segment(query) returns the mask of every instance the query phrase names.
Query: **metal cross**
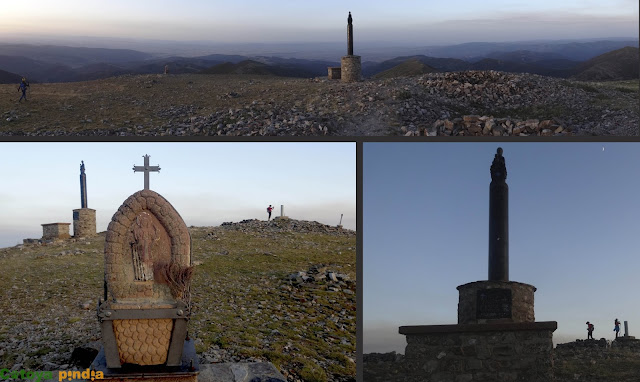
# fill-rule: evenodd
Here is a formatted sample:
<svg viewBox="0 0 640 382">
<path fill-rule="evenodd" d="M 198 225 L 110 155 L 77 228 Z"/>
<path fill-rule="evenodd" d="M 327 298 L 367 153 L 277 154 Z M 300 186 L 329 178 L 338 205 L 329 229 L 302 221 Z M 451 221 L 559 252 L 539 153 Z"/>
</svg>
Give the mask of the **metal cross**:
<svg viewBox="0 0 640 382">
<path fill-rule="evenodd" d="M 134 172 L 144 172 L 144 189 L 147 190 L 149 189 L 149 173 L 152 172 L 159 172 L 161 167 L 157 166 L 150 166 L 149 163 L 149 155 L 145 155 L 143 156 L 144 160 L 144 166 L 136 166 L 135 164 L 133 168 Z"/>
</svg>

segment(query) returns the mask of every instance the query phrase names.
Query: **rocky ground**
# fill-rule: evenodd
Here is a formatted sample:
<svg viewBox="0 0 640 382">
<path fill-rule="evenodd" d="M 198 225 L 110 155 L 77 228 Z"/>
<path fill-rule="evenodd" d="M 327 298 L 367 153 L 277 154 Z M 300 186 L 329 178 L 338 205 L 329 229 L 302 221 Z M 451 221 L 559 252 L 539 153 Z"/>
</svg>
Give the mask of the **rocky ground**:
<svg viewBox="0 0 640 382">
<path fill-rule="evenodd" d="M 609 341 L 602 339 L 600 340 L 578 340 L 564 344 L 558 344 L 554 350 L 553 356 L 554 362 L 554 376 L 556 382 L 636 382 L 640 380 L 640 341 Z M 364 381 L 373 380 L 386 380 L 382 376 L 386 376 L 387 380 L 402 380 L 401 373 L 404 356 L 394 352 L 389 353 L 372 353 L 363 355 Z"/>
<path fill-rule="evenodd" d="M 269 222 L 252 220 L 215 227 L 191 227 L 193 260 L 196 267 L 191 292 L 193 311 L 188 333 L 194 340 L 201 363 L 270 361 L 290 381 L 355 381 L 356 284 L 355 231 L 290 219 L 276 219 Z M 99 349 L 100 333 L 94 308 L 102 294 L 104 233 L 91 239 L 69 240 L 43 245 L 26 245 L 0 249 L 0 267 L 4 275 L 0 280 L 0 367 L 12 370 L 70 370 L 92 359 L 92 349 Z"/>
<path fill-rule="evenodd" d="M 516 74 L 491 71 L 432 73 L 416 77 L 371 80 L 350 84 L 323 79 L 298 79 L 266 76 L 190 75 L 130 75 L 89 82 L 31 85 L 29 101 L 18 104 L 19 95 L 14 85 L 0 85 L 0 135 L 37 136 L 79 135 L 84 136 L 190 136 L 194 135 L 255 136 L 312 136 L 477 135 L 637 135 L 639 126 L 638 81 L 606 82 L 579 82 L 527 74 Z"/>
</svg>

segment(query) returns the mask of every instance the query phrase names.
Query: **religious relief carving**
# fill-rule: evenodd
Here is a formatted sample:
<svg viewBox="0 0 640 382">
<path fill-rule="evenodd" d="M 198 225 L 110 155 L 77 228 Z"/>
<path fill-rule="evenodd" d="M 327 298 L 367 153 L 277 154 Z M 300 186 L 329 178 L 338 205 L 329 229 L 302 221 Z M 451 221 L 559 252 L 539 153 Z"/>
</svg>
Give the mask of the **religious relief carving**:
<svg viewBox="0 0 640 382">
<path fill-rule="evenodd" d="M 507 172 L 505 162 L 505 158 L 502 156 L 503 150 L 502 148 L 498 148 L 496 153 L 492 164 L 490 169 L 492 180 L 492 182 L 505 182 L 507 177 Z"/>
<path fill-rule="evenodd" d="M 143 212 L 137 216 L 132 228 L 131 232 L 133 236 L 133 240 L 131 243 L 135 281 L 150 281 L 154 280 L 154 250 L 161 237 L 159 230 L 154 221 L 153 217 L 147 212 Z"/>
</svg>

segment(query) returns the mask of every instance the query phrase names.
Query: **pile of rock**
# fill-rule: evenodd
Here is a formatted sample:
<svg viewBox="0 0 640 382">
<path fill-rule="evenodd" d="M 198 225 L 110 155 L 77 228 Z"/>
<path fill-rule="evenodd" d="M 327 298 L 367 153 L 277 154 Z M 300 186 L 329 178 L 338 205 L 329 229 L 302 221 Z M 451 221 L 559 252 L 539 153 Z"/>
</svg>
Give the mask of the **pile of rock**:
<svg viewBox="0 0 640 382">
<path fill-rule="evenodd" d="M 565 350 L 563 349 L 571 350 L 569 349 L 590 348 L 606 348 L 610 345 L 605 338 L 602 338 L 598 340 L 592 339 L 583 340 L 577 339 L 576 341 L 567 343 L 559 344 L 556 345 L 556 349 Z"/>
<path fill-rule="evenodd" d="M 517 74 L 494 71 L 467 71 L 461 72 L 434 73 L 421 77 L 419 81 L 426 89 L 429 94 L 458 99 L 466 103 L 472 103 L 490 105 L 494 107 L 511 107 L 515 105 L 544 103 L 547 98 L 554 94 L 548 94 L 542 81 L 544 77 L 530 74 Z"/>
<path fill-rule="evenodd" d="M 532 119 L 523 121 L 515 119 L 505 118 L 495 118 L 491 116 L 466 115 L 461 118 L 438 120 L 433 123 L 431 127 L 423 128 L 415 130 L 408 130 L 405 126 L 402 130 L 405 136 L 528 136 L 532 135 L 537 136 L 557 136 L 570 135 L 570 132 L 559 124 L 554 120 L 544 120 Z"/>
<path fill-rule="evenodd" d="M 278 218 L 269 221 L 265 221 L 256 219 L 247 219 L 236 223 L 232 222 L 223 222 L 220 227 L 224 229 L 246 232 L 265 233 L 286 232 L 309 233 L 319 233 L 338 236 L 355 236 L 356 232 L 352 230 L 347 229 L 337 226 L 332 226 L 313 221 L 304 221 L 286 218 Z"/>
<path fill-rule="evenodd" d="M 302 286 L 305 284 L 326 284 L 327 290 L 334 291 L 339 291 L 341 290 L 349 294 L 353 294 L 353 282 L 348 275 L 330 270 L 327 265 L 322 264 L 312 266 L 306 271 L 298 271 L 287 276 L 286 280 L 289 285 L 298 286 Z"/>
</svg>

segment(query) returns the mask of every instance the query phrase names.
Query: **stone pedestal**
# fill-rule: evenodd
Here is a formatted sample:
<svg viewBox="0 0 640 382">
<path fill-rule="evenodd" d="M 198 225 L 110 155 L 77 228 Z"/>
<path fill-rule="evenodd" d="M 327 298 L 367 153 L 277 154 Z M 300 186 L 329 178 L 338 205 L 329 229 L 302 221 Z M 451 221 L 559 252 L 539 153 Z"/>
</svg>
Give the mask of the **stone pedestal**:
<svg viewBox="0 0 640 382">
<path fill-rule="evenodd" d="M 337 80 L 341 79 L 341 67 L 328 67 L 328 79 L 331 80 Z"/>
<path fill-rule="evenodd" d="M 96 210 L 88 208 L 82 208 L 73 210 L 73 230 L 75 238 L 95 236 L 97 232 L 96 227 Z"/>
<path fill-rule="evenodd" d="M 353 55 L 348 55 L 341 58 L 341 82 L 356 82 L 361 80 L 361 56 Z"/>
<path fill-rule="evenodd" d="M 405 364 L 403 380 L 409 382 L 416 381 L 457 381 L 480 382 L 509 381 L 544 382 L 553 380 L 552 335 L 557 327 L 557 322 L 531 322 L 521 323 L 409 326 L 399 327 L 399 333 L 406 335 L 407 345 L 405 352 Z"/>
<path fill-rule="evenodd" d="M 458 316 L 458 324 L 472 324 L 508 322 L 535 322 L 534 305 L 534 297 L 535 287 L 531 285 L 512 281 L 477 281 L 458 286 L 459 295 Z"/>
</svg>

